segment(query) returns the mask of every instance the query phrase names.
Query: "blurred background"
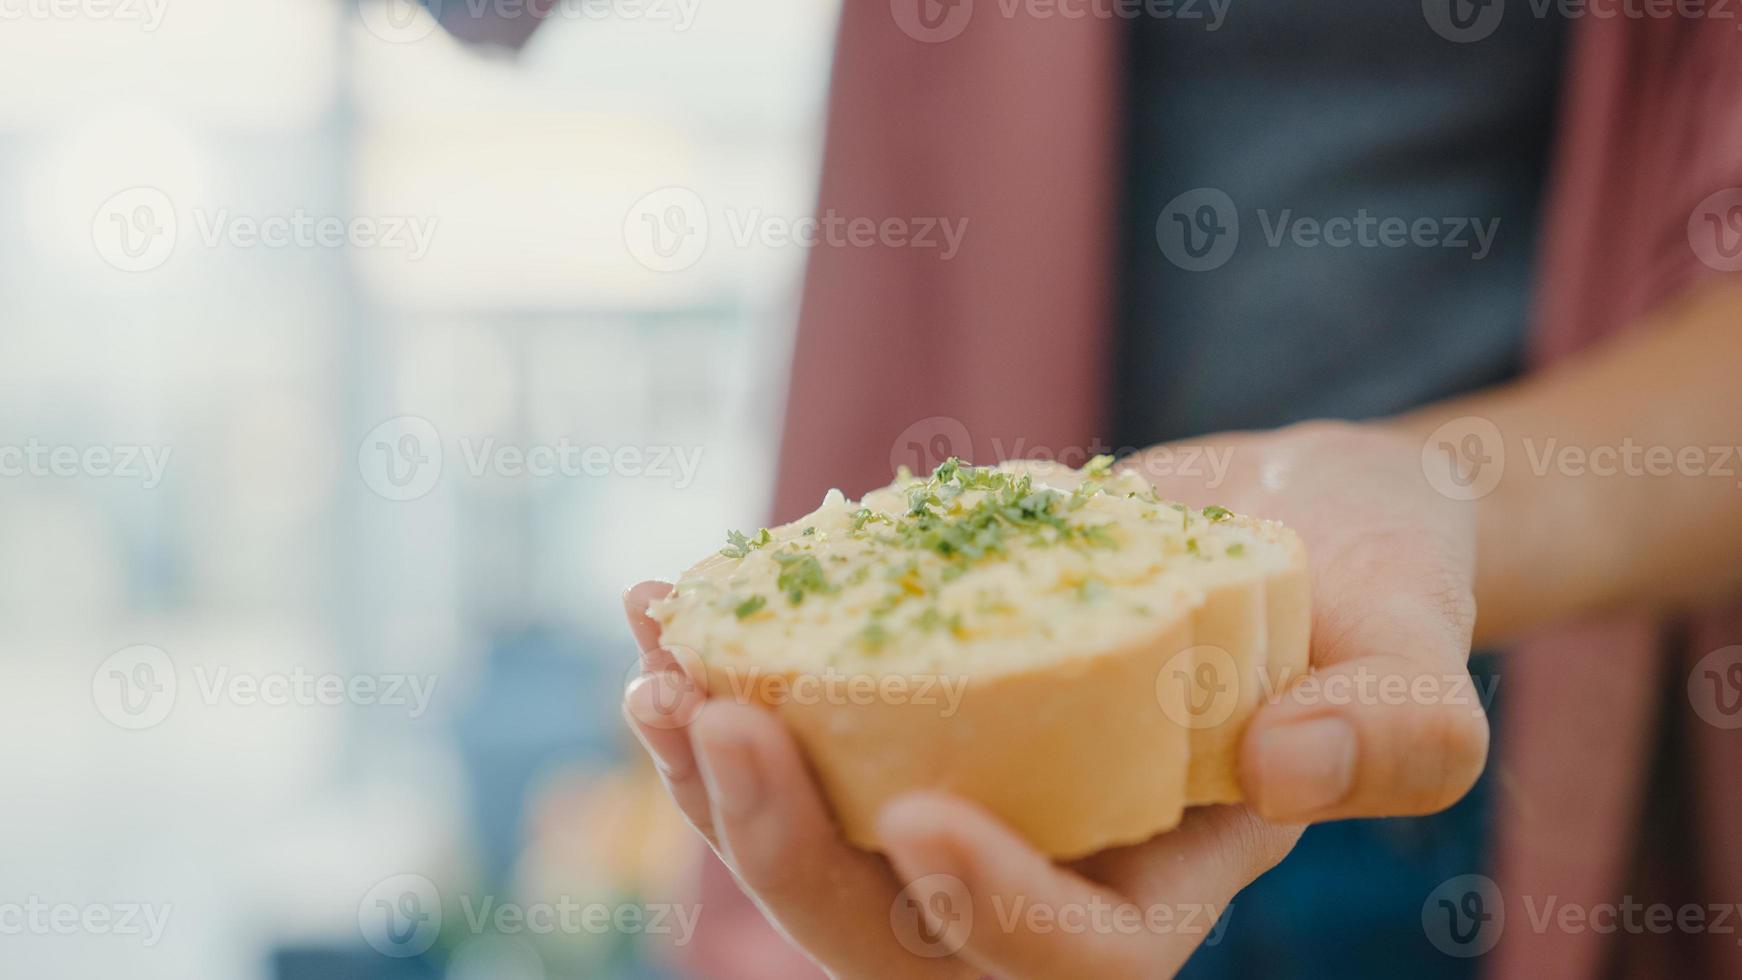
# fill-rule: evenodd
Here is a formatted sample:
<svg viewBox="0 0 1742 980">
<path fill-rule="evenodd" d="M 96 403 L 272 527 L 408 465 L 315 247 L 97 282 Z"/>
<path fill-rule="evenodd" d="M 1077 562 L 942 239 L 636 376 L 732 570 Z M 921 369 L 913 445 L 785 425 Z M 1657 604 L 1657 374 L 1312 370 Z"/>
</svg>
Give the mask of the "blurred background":
<svg viewBox="0 0 1742 980">
<path fill-rule="evenodd" d="M 389 0 L 0 0 L 0 733 L 0 951 L 6 975 L 40 977 L 664 977 L 695 910 L 682 905 L 695 852 L 626 742 L 616 704 L 635 659 L 616 594 L 636 578 L 675 573 L 731 527 L 762 521 L 802 246 L 729 226 L 792 219 L 810 212 L 835 5 L 609 0 L 560 4 L 520 53 L 455 39 L 423 6 Z"/>
</svg>

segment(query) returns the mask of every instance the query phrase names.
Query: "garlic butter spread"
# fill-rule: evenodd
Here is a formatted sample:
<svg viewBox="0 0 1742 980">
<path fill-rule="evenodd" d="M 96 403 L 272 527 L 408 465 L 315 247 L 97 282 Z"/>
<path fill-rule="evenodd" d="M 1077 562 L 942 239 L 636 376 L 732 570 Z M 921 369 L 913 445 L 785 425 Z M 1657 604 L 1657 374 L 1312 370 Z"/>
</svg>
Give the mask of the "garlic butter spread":
<svg viewBox="0 0 1742 980">
<path fill-rule="evenodd" d="M 1021 461 L 979 468 L 950 459 L 926 479 L 905 474 L 855 503 L 832 489 L 816 511 L 790 524 L 749 535 L 733 532 L 721 552 L 691 569 L 649 613 L 662 624 L 662 643 L 675 650 L 693 650 L 707 661 L 797 670 L 944 671 L 994 674 L 1073 656 L 1091 656 L 1154 635 L 1157 623 L 1188 615 L 1213 585 L 1286 566 L 1291 557 L 1279 524 L 1237 516 L 1219 507 L 1197 509 L 1160 499 L 1137 471 L 1112 472 L 1110 457 L 1098 457 L 1080 471 L 1052 463 Z"/>
</svg>

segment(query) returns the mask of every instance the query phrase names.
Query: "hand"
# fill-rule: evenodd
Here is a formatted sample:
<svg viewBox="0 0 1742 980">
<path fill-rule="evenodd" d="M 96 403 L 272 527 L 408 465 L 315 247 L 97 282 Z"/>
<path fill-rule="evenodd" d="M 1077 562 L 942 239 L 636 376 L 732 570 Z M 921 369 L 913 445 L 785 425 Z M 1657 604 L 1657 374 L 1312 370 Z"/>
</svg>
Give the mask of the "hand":
<svg viewBox="0 0 1742 980">
<path fill-rule="evenodd" d="M 839 839 L 795 743 L 772 714 L 722 699 L 702 701 L 680 665 L 661 648 L 645 606 L 670 586 L 645 582 L 625 594 L 631 626 L 646 659 L 647 673 L 630 686 L 624 706 L 631 726 L 655 760 L 675 801 L 774 923 L 833 975 L 847 977 L 1121 977 L 1171 975 L 1205 938 L 1235 892 L 1286 856 L 1300 828 L 1260 819 L 1247 806 L 1195 808 L 1177 830 L 1137 846 L 1113 849 L 1065 867 L 1055 865 L 973 804 L 936 793 L 912 793 L 887 805 L 878 826 L 888 859 L 854 849 Z M 1315 595 L 1315 673 L 1353 679 L 1358 672 L 1415 677 L 1462 670 L 1473 612 L 1468 596 L 1473 547 L 1467 518 L 1427 488 L 1410 442 L 1352 427 L 1317 426 L 1218 439 L 1218 451 L 1234 450 L 1226 481 L 1182 472 L 1159 448 L 1135 460 L 1167 496 L 1286 520 L 1306 537 L 1313 563 Z M 1255 715 L 1242 749 L 1243 783 L 1254 808 L 1278 820 L 1427 811 L 1454 802 L 1480 773 L 1488 732 L 1478 707 L 1314 702 L 1298 686 Z M 923 914 L 931 934 L 903 927 Z"/>
<path fill-rule="evenodd" d="M 1476 611 L 1473 595 L 1476 530 L 1473 505 L 1443 497 L 1427 480 L 1419 442 L 1371 426 L 1313 422 L 1272 432 L 1225 435 L 1192 442 L 1227 463 L 1225 473 L 1176 446 L 1157 447 L 1126 461 L 1148 477 L 1162 495 L 1199 507 L 1215 503 L 1240 513 L 1280 520 L 1300 533 L 1308 551 L 1313 592 L 1312 675 L 1257 710 L 1242 743 L 1242 786 L 1248 804 L 1268 819 L 1309 822 L 1351 817 L 1423 814 L 1446 808 L 1464 795 L 1485 767 L 1489 732 L 1483 706 L 1471 686 L 1467 666 Z"/>
<path fill-rule="evenodd" d="M 704 699 L 671 654 L 658 648 L 658 625 L 645 615 L 646 605 L 671 587 L 650 581 L 624 595 L 630 623 L 643 652 L 645 672 L 628 688 L 624 708 L 629 725 L 652 756 L 673 798 L 771 921 L 834 977 L 919 978 L 1131 977 L 1171 975 L 1208 934 L 1236 891 L 1282 858 L 1300 831 L 1262 822 L 1243 807 L 1205 807 L 1189 812 L 1180 828 L 1141 845 L 1104 852 L 1067 868 L 1056 866 L 996 820 L 968 802 L 936 793 L 914 793 L 892 802 L 881 815 L 878 828 L 890 859 L 853 848 L 840 839 L 794 740 L 772 713 L 724 698 Z M 1082 918 L 1074 931 L 1030 928 L 1030 911 Z M 912 927 L 925 914 L 926 931 Z"/>
</svg>

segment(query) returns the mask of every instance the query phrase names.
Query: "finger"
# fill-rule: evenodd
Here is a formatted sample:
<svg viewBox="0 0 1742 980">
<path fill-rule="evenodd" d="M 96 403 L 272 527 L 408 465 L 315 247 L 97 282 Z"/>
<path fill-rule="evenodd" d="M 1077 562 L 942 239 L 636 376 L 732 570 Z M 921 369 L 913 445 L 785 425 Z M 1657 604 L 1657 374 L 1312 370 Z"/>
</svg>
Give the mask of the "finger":
<svg viewBox="0 0 1742 980">
<path fill-rule="evenodd" d="M 659 581 L 645 581 L 631 587 L 622 594 L 628 622 L 641 653 L 640 660 L 644 672 L 676 668 L 686 673 L 701 687 L 706 688 L 706 670 L 695 650 L 663 643 L 660 624 L 647 613 L 650 603 L 671 593 L 675 587 L 670 583 Z"/>
<path fill-rule="evenodd" d="M 650 669 L 666 666 L 671 660 L 670 656 L 662 651 L 659 644 L 660 625 L 649 616 L 647 611 L 650 603 L 670 593 L 673 588 L 671 583 L 659 581 L 643 581 L 625 590 L 622 598 L 629 626 L 646 663 Z"/>
<path fill-rule="evenodd" d="M 710 700 L 691 729 L 691 737 L 707 788 L 723 857 L 764 912 L 802 949 L 837 976 L 952 978 L 972 975 L 964 964 L 950 958 L 927 958 L 904 949 L 890 927 L 891 909 L 898 891 L 886 864 L 871 854 L 851 848 L 840 839 L 790 734 L 775 717 L 762 709 L 721 700 Z"/>
<path fill-rule="evenodd" d="M 1242 784 L 1248 801 L 1261 814 L 1274 820 L 1318 821 L 1350 817 L 1407 815 L 1435 812 L 1456 802 L 1476 782 L 1487 760 L 1489 729 L 1482 698 L 1467 670 L 1468 630 L 1418 602 L 1396 600 L 1372 608 L 1358 621 L 1350 621 L 1339 634 L 1325 635 L 1315 623 L 1314 656 L 1322 665 L 1257 710 L 1243 739 L 1241 755 Z"/>
<path fill-rule="evenodd" d="M 1396 658 L 1377 657 L 1320 671 L 1290 689 L 1281 702 L 1261 707 L 1250 724 L 1242 746 L 1242 782 L 1249 803 L 1270 819 L 1314 822 L 1351 817 L 1412 815 L 1436 812 L 1456 802 L 1473 786 L 1486 764 L 1490 727 L 1473 688 L 1452 689 L 1449 676 L 1421 672 L 1417 666 Z M 1351 695 L 1315 693 L 1340 689 Z"/>
<path fill-rule="evenodd" d="M 712 844 L 716 844 L 712 816 L 705 787 L 696 763 L 687 729 L 702 701 L 682 673 L 669 670 L 646 673 L 632 681 L 624 696 L 623 711 L 626 722 L 652 759 L 670 795 L 688 822 Z"/>
<path fill-rule="evenodd" d="M 1055 864 L 993 818 L 965 801 L 935 793 L 914 793 L 891 802 L 878 817 L 879 834 L 908 896 L 925 914 L 944 944 L 984 972 L 1013 980 L 1074 976 L 1123 978 L 1157 974 L 1158 938 L 1117 927 L 1142 917 L 1129 900 Z"/>
<path fill-rule="evenodd" d="M 1200 900 L 1218 917 L 1236 893 L 1282 860 L 1300 838 L 1303 826 L 1266 821 L 1244 805 L 1220 805 L 1189 808 L 1177 828 L 1138 845 L 1107 850 L 1073 864 L 1084 875 L 1132 898 L 1146 902 Z M 1181 931 L 1191 933 L 1194 923 L 1181 923 Z M 1209 928 L 1207 919 L 1196 926 Z"/>
</svg>

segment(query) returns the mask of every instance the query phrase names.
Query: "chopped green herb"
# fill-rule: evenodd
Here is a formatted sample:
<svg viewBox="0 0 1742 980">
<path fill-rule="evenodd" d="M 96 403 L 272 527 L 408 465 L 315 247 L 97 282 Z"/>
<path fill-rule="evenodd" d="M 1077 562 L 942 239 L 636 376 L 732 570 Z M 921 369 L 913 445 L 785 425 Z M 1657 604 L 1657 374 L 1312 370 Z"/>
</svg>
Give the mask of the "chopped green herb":
<svg viewBox="0 0 1742 980">
<path fill-rule="evenodd" d="M 870 610 L 870 614 L 875 617 L 885 616 L 904 602 L 909 596 L 898 588 L 885 593 Z"/>
<path fill-rule="evenodd" d="M 918 565 L 915 560 L 911 559 L 899 564 L 892 565 L 884 571 L 884 580 L 892 582 L 896 582 L 908 576 L 918 574 Z"/>
<path fill-rule="evenodd" d="M 1081 538 L 1088 546 L 1112 549 L 1116 549 L 1119 545 L 1113 534 L 1110 525 L 1104 524 L 1087 525 L 1080 529 Z"/>
<path fill-rule="evenodd" d="M 1101 454 L 1091 458 L 1084 467 L 1084 474 L 1091 478 L 1100 478 L 1109 475 L 1115 459 L 1112 455 Z"/>
<path fill-rule="evenodd" d="M 1066 507 L 1072 511 L 1076 511 L 1088 503 L 1093 496 L 1102 491 L 1102 486 L 1094 481 L 1086 481 L 1073 490 Z"/>
<path fill-rule="evenodd" d="M 944 627 L 952 632 L 958 632 L 961 628 L 960 614 L 952 614 L 946 617 L 940 611 L 936 605 L 926 607 L 913 621 L 914 626 L 925 632 L 931 632 Z"/>
<path fill-rule="evenodd" d="M 1203 509 L 1203 515 L 1213 523 L 1217 523 L 1231 519 L 1233 515 L 1230 511 L 1225 508 L 1216 505 L 1212 505 Z"/>
<path fill-rule="evenodd" d="M 1226 550 L 1226 554 L 1231 557 L 1241 557 L 1244 553 L 1244 544 L 1237 542 L 1228 546 Z"/>
<path fill-rule="evenodd" d="M 941 503 L 930 484 L 922 484 L 909 491 L 909 516 L 923 516 L 929 513 L 928 508 Z"/>
<path fill-rule="evenodd" d="M 852 531 L 861 531 L 867 523 L 881 523 L 888 524 L 893 522 L 888 516 L 865 507 L 859 507 L 850 516 Z"/>
<path fill-rule="evenodd" d="M 873 651 L 881 649 L 886 643 L 888 639 L 888 632 L 882 623 L 873 621 L 863 628 L 859 635 L 860 642 L 867 649 Z"/>
<path fill-rule="evenodd" d="M 1119 542 L 1107 524 L 1074 523 L 1066 517 L 1105 489 L 1092 479 L 1068 494 L 1035 485 L 1029 475 L 970 465 L 953 456 L 940 464 L 929 479 L 911 481 L 906 487 L 908 508 L 900 516 L 861 506 L 849 513 L 850 528 L 862 539 L 913 552 L 930 552 L 945 561 L 932 582 L 954 580 L 983 558 L 1007 553 L 1013 542 L 1025 538 L 1030 545 L 1117 548 Z M 837 591 L 824 577 L 821 563 L 810 552 L 784 551 L 773 555 L 781 567 L 776 584 L 794 605 L 808 593 Z M 765 528 L 752 537 L 732 531 L 722 554 L 739 559 L 773 541 Z M 917 574 L 900 565 L 890 579 L 900 579 L 907 594 L 924 594 L 923 586 L 916 590 Z M 1096 457 L 1087 469 L 1094 474 L 1110 472 L 1111 457 Z M 799 535 L 822 543 L 828 535 L 819 528 L 805 527 Z M 858 567 L 846 579 L 847 584 L 863 583 L 869 570 Z M 870 535 L 864 533 L 870 524 L 888 525 L 889 532 Z M 970 503 L 962 496 L 970 492 L 980 495 Z"/>
<path fill-rule="evenodd" d="M 720 549 L 720 554 L 732 558 L 743 558 L 752 551 L 771 542 L 771 535 L 767 528 L 763 528 L 754 536 L 747 536 L 737 531 L 729 531 L 727 535 L 728 543 L 727 547 Z"/>
<path fill-rule="evenodd" d="M 813 554 L 806 552 L 781 552 L 773 556 L 781 567 L 776 584 L 793 605 L 800 604 L 807 592 L 826 593 L 836 591 L 826 582 L 821 565 Z"/>
<path fill-rule="evenodd" d="M 766 597 L 759 595 L 755 595 L 738 604 L 734 610 L 736 618 L 740 620 L 747 618 L 763 608 L 766 604 Z"/>
</svg>

